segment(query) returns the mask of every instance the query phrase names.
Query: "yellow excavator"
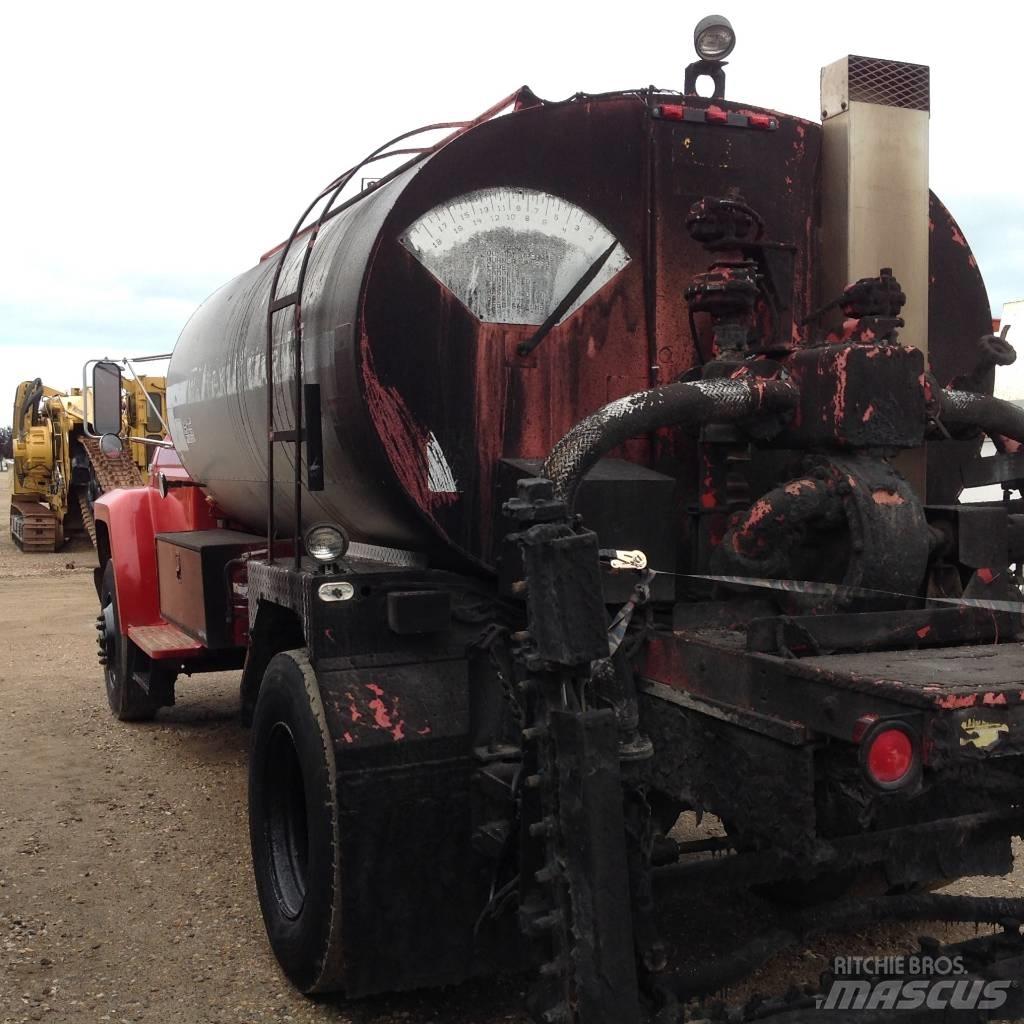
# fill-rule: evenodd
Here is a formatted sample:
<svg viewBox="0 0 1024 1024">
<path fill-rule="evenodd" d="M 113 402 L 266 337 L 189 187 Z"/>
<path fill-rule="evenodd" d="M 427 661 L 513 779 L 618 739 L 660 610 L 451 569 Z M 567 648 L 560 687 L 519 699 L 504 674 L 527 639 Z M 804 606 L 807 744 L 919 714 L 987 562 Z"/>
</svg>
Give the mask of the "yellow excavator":
<svg viewBox="0 0 1024 1024">
<path fill-rule="evenodd" d="M 86 428 L 91 416 L 91 389 L 71 388 L 65 393 L 45 385 L 40 378 L 22 382 L 16 390 L 13 414 L 13 476 L 10 518 L 11 537 L 24 552 L 57 551 L 71 538 L 86 533 L 96 543 L 92 503 L 101 492 L 120 487 L 143 486 L 147 481 L 152 442 L 165 438 L 166 381 L 163 377 L 142 375 L 123 380 L 121 435 L 129 442 L 118 455 L 100 454 L 100 439 Z"/>
</svg>

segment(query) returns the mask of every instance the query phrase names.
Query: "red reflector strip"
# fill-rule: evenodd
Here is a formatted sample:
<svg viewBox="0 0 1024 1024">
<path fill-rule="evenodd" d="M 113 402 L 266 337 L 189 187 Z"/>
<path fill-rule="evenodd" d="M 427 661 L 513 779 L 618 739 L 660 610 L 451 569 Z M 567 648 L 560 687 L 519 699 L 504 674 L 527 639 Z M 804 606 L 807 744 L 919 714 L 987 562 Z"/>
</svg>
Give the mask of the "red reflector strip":
<svg viewBox="0 0 1024 1024">
<path fill-rule="evenodd" d="M 682 104 L 662 104 L 651 108 L 652 117 L 665 120 L 695 122 L 763 130 L 776 130 L 778 126 L 777 119 L 766 114 L 745 114 L 727 111 L 713 105 L 705 109 L 688 107 Z"/>
</svg>

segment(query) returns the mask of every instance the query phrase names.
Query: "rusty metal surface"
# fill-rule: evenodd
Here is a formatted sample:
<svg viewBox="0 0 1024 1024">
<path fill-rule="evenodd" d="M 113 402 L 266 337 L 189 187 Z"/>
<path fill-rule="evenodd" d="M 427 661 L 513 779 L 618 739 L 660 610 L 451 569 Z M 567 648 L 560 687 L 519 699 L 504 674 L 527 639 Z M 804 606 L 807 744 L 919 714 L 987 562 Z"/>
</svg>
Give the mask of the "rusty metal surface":
<svg viewBox="0 0 1024 1024">
<path fill-rule="evenodd" d="M 337 519 L 359 540 L 423 550 L 441 561 L 491 563 L 494 471 L 500 458 L 541 458 L 570 426 L 608 401 L 672 379 L 710 357 L 705 339 L 692 337 L 681 296 L 706 257 L 685 226 L 693 202 L 728 189 L 759 209 L 767 236 L 797 247 L 790 304 L 797 320 L 821 300 L 815 289 L 821 127 L 798 119 L 773 114 L 774 131 L 757 131 L 713 123 L 654 119 L 640 94 L 625 94 L 559 104 L 538 105 L 486 123 L 326 222 L 310 258 L 303 301 L 305 365 L 324 390 L 326 491 L 308 494 L 306 519 Z M 524 357 L 515 350 L 537 329 L 530 325 L 482 322 L 429 272 L 401 240 L 411 223 L 450 199 L 509 184 L 558 196 L 589 214 L 619 241 L 630 262 Z M 255 528 L 265 471 L 266 406 L 262 364 L 263 331 L 273 260 L 252 269 L 211 298 L 185 328 L 171 369 L 170 402 L 174 440 L 192 474 L 207 484 L 228 512 Z M 933 201 L 930 353 L 940 380 L 971 360 L 971 324 L 988 319 L 988 308 L 967 248 L 938 200 Z M 643 439 L 625 445 L 627 458 L 673 466 L 686 493 L 693 487 L 694 447 L 685 436 L 665 429 L 654 453 Z M 276 427 L 294 430 L 288 366 L 292 349 L 283 321 L 275 333 Z M 294 251 L 285 265 L 278 293 L 286 294 L 297 279 L 302 253 Z M 277 487 L 278 518 L 287 524 L 292 497 Z M 293 479 L 288 457 L 280 459 L 280 484 Z M 576 174 L 574 167 L 602 166 L 600 177 Z M 721 103 L 726 113 L 756 112 L 742 104 Z M 445 467 L 441 487 L 432 470 Z"/>
<path fill-rule="evenodd" d="M 679 374 L 695 361 L 678 295 L 697 266 L 699 247 L 686 237 L 682 215 L 729 159 L 740 185 L 761 203 L 777 237 L 808 239 L 815 167 L 808 127 L 788 120 L 777 132 L 744 131 L 742 141 L 715 125 L 654 122 L 638 96 L 615 96 L 596 101 L 534 107 L 484 125 L 325 224 L 310 261 L 303 304 L 307 365 L 320 379 L 330 417 L 325 433 L 326 491 L 308 498 L 310 517 L 339 519 L 359 539 L 490 561 L 490 506 L 494 467 L 500 457 L 543 457 L 554 440 L 578 419 L 608 401 Z M 492 185 L 509 183 L 558 195 L 592 216 L 616 236 L 631 262 L 525 359 L 514 348 L 534 331 L 533 326 L 482 323 L 437 282 L 399 240 L 411 223 L 444 200 Z M 185 329 L 171 366 L 170 403 L 173 437 L 193 475 L 208 485 L 229 513 L 251 521 L 263 473 L 264 423 L 260 342 L 270 268 L 264 263 L 212 297 Z M 282 329 L 275 348 L 281 363 L 277 426 L 294 427 L 287 397 L 287 340 Z M 427 446 L 442 452 L 456 490 L 431 489 Z M 651 161 L 662 183 L 653 216 L 648 215 Z M 602 175 L 594 179 L 568 172 L 583 160 L 601 164 Z M 286 293 L 298 270 L 297 254 L 287 265 L 279 292 Z M 800 265 L 798 297 L 807 293 L 808 270 Z M 288 518 L 288 496 L 278 493 L 282 522 Z M 357 291 L 369 264 L 362 306 Z M 770 182 L 762 176 L 766 163 L 776 170 Z M 630 449 L 642 456 L 646 445 L 638 441 Z M 292 476 L 283 464 L 281 482 Z"/>
</svg>

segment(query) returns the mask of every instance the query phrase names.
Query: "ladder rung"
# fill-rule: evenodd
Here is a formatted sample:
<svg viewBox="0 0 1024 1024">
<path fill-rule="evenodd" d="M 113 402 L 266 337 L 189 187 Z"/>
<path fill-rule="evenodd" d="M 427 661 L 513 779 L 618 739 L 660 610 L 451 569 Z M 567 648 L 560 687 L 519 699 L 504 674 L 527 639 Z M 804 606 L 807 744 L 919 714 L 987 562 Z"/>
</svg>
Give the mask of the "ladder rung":
<svg viewBox="0 0 1024 1024">
<path fill-rule="evenodd" d="M 270 307 L 271 314 L 281 309 L 296 305 L 299 300 L 299 296 L 298 292 L 291 292 L 272 301 Z"/>
<path fill-rule="evenodd" d="M 277 442 L 295 442 L 302 439 L 303 431 L 298 431 L 291 429 L 289 430 L 275 430 L 271 432 L 271 440 Z"/>
</svg>

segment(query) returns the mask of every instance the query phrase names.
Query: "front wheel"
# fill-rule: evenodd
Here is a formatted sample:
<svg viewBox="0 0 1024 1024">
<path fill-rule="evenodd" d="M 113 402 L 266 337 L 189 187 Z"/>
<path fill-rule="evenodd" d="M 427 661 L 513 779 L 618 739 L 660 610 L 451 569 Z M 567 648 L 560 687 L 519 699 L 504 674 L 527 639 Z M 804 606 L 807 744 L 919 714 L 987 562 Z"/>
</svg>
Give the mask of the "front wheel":
<svg viewBox="0 0 1024 1024">
<path fill-rule="evenodd" d="M 112 560 L 108 560 L 104 569 L 100 591 L 101 609 L 97 623 L 101 661 L 103 662 L 107 697 L 111 710 L 120 721 L 144 721 L 154 718 L 161 702 L 145 690 L 134 677 L 140 654 L 134 644 L 120 630 L 113 564 Z"/>
<path fill-rule="evenodd" d="M 260 905 L 271 946 L 288 979 L 305 994 L 342 989 L 344 974 L 341 919 L 341 861 L 334 751 L 314 670 L 303 650 L 278 653 L 269 664 L 262 680 L 253 717 L 249 777 L 249 817 L 253 864 Z"/>
</svg>

